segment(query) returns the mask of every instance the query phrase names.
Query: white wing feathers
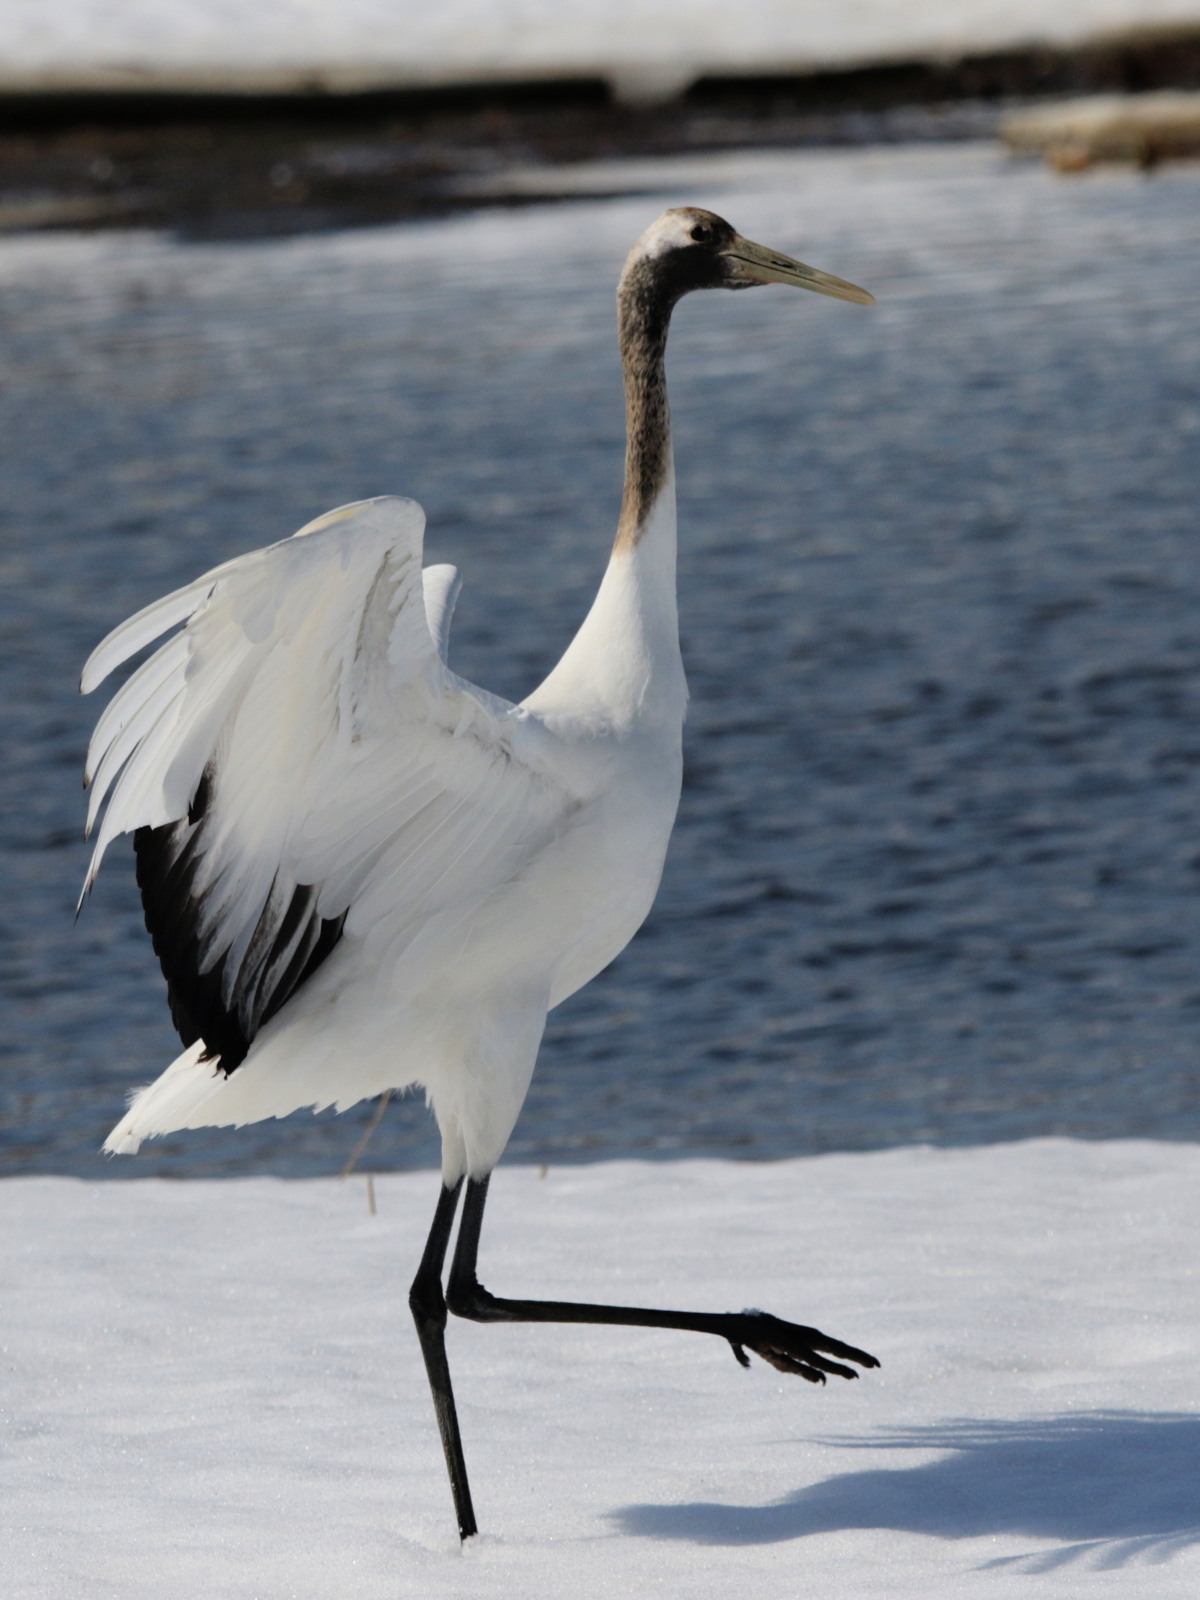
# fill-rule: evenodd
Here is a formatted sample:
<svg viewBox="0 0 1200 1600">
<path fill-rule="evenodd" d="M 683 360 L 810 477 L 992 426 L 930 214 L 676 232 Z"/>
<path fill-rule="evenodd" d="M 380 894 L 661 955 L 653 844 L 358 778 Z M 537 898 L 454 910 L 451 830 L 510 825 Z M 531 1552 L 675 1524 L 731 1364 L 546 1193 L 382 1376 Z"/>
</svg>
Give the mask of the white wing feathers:
<svg viewBox="0 0 1200 1600">
<path fill-rule="evenodd" d="M 425 568 L 422 573 L 425 613 L 429 631 L 442 662 L 447 663 L 450 625 L 462 584 L 462 580 L 457 568 L 447 563 Z"/>
<path fill-rule="evenodd" d="M 102 715 L 89 750 L 87 772 L 93 786 L 88 830 L 103 814 L 84 893 L 91 887 L 108 844 L 120 833 L 171 826 L 155 862 L 158 913 L 172 926 L 151 929 L 170 984 L 180 960 L 219 983 L 220 1001 L 245 1043 L 335 942 L 340 929 L 399 951 L 429 917 L 484 898 L 561 829 L 576 803 L 557 779 L 529 763 L 521 733 L 527 715 L 453 676 L 444 663 L 445 640 L 459 583 L 454 568 L 420 569 L 424 515 L 413 501 L 384 498 L 340 508 L 278 545 L 235 559 L 141 611 L 105 639 L 86 664 L 81 685 L 87 693 L 118 665 L 180 621 L 187 624 L 133 674 Z M 187 913 L 176 927 L 176 902 L 186 902 Z"/>
</svg>

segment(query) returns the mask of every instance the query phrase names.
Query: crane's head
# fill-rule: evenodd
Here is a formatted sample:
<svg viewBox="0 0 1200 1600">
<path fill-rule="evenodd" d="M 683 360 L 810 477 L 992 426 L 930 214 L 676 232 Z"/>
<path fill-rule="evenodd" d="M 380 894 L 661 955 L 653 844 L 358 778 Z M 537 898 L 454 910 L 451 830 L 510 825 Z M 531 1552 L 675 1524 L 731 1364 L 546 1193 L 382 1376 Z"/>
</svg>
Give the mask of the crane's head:
<svg viewBox="0 0 1200 1600">
<path fill-rule="evenodd" d="M 637 241 L 627 261 L 622 282 L 652 279 L 658 291 L 673 301 L 692 290 L 712 288 L 742 289 L 772 283 L 787 284 L 867 306 L 874 303 L 874 296 L 859 287 L 741 237 L 728 222 L 710 211 L 689 206 L 667 210 Z"/>
</svg>

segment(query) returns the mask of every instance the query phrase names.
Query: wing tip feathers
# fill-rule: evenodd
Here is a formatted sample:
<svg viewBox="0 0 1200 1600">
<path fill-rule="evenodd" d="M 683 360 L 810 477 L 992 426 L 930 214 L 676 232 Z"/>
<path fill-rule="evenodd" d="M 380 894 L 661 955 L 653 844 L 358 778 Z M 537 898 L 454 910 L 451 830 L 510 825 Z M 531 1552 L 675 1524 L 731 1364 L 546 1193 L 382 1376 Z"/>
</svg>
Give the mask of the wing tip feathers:
<svg viewBox="0 0 1200 1600">
<path fill-rule="evenodd" d="M 220 1057 L 205 1057 L 205 1043 L 201 1038 L 191 1045 L 153 1082 L 131 1092 L 127 1113 L 110 1132 L 101 1148 L 108 1155 L 135 1154 L 144 1141 L 192 1124 L 191 1119 L 213 1092 Z"/>
</svg>

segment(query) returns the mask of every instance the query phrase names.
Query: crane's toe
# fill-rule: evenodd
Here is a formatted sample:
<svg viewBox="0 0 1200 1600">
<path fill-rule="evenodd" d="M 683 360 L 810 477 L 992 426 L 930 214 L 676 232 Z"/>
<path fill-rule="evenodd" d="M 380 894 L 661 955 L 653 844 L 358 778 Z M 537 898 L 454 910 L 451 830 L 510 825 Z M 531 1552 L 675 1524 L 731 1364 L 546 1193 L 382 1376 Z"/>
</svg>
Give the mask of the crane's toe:
<svg viewBox="0 0 1200 1600">
<path fill-rule="evenodd" d="M 731 1330 L 729 1340 L 736 1359 L 744 1366 L 750 1366 L 747 1348 L 777 1370 L 801 1376 L 810 1382 L 823 1384 L 827 1373 L 847 1379 L 857 1378 L 858 1373 L 844 1361 L 853 1362 L 865 1368 L 879 1367 L 879 1361 L 868 1353 L 825 1335 L 816 1329 L 792 1324 L 759 1310 L 748 1309 L 732 1320 L 738 1325 L 736 1332 Z M 831 1356 L 843 1357 L 842 1361 L 832 1360 Z"/>
</svg>

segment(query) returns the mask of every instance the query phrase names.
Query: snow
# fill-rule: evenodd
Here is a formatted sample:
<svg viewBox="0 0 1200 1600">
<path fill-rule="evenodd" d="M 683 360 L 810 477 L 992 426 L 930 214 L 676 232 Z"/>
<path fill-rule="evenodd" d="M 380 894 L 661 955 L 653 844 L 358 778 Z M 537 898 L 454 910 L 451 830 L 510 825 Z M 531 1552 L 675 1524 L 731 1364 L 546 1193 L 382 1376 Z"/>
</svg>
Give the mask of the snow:
<svg viewBox="0 0 1200 1600">
<path fill-rule="evenodd" d="M 760 1164 L 693 1162 L 499 1170 L 483 1247 L 483 1280 L 497 1291 L 718 1308 L 756 1303 L 867 1346 L 883 1369 L 818 1391 L 760 1365 L 743 1373 L 723 1344 L 697 1336 L 639 1330 L 451 1324 L 451 1354 L 482 1535 L 460 1551 L 406 1293 L 436 1196 L 432 1172 L 376 1177 L 377 1215 L 369 1215 L 362 1180 L 85 1183 L 61 1178 L 12 1178 L 1 1186 L 6 1448 L 2 1470 L 5 1594 L 29 1600 L 393 1597 L 767 1597 L 1194 1596 L 1200 1576 L 1199 1424 L 1193 1368 L 1200 1293 L 1193 1252 L 1200 1146 L 1042 1140 L 967 1150 L 916 1148 Z"/>
<path fill-rule="evenodd" d="M 319 85 L 334 89 L 601 74 L 629 94 L 668 92 L 704 73 L 783 72 L 885 61 L 940 58 L 1036 44 L 1071 45 L 1102 34 L 1200 21 L 1200 0 L 987 0 L 747 0 L 735 6 L 719 0 L 506 0 L 446 0 L 434 7 L 417 0 L 260 0 L 252 7 L 235 0 L 8 0 L 0 14 L 0 87 L 134 88 L 158 87 L 280 89 Z"/>
</svg>

